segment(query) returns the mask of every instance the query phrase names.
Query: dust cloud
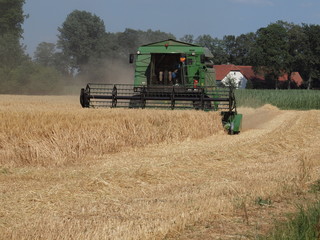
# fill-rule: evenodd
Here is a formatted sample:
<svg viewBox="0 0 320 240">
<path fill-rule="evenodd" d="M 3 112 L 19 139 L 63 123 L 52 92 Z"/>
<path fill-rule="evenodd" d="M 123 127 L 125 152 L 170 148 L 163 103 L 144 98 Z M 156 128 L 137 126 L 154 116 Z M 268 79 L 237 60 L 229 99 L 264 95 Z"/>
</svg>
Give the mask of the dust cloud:
<svg viewBox="0 0 320 240">
<path fill-rule="evenodd" d="M 86 87 L 87 83 L 91 83 L 114 84 L 134 84 L 134 68 L 133 64 L 128 64 L 130 63 L 123 60 L 119 59 L 106 59 L 97 66 L 93 67 L 88 65 L 83 68 L 89 71 L 83 73 L 76 76 L 72 79 L 70 84 L 64 87 L 64 94 L 69 95 L 76 95 L 80 93 L 80 89 Z"/>
<path fill-rule="evenodd" d="M 121 84 L 133 84 L 134 82 L 134 69 L 133 65 L 120 60 L 105 60 L 104 63 L 104 71 L 103 73 L 104 79 L 102 83 Z"/>
<path fill-rule="evenodd" d="M 119 59 L 106 59 L 97 66 L 91 66 L 89 65 L 84 67 L 84 73 L 80 74 L 76 77 L 80 79 L 82 83 L 89 83 L 89 82 L 93 83 L 116 84 L 133 84 L 134 78 L 134 66 L 123 60 Z"/>
<path fill-rule="evenodd" d="M 256 109 L 250 108 L 240 108 L 239 107 L 238 112 L 243 114 L 242 129 L 242 131 L 245 131 L 253 129 L 259 129 L 264 128 L 264 125 L 272 120 L 277 116 L 280 114 L 280 110 L 278 108 L 268 104 Z"/>
</svg>

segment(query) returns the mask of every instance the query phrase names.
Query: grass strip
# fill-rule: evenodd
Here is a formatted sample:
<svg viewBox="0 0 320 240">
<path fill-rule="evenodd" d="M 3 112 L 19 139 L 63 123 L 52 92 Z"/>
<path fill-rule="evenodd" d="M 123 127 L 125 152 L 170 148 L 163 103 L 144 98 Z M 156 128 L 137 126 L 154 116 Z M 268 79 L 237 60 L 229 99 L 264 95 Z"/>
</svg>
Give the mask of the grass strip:
<svg viewBox="0 0 320 240">
<path fill-rule="evenodd" d="M 269 235 L 265 236 L 259 238 L 259 240 L 291 240 L 295 239 L 304 240 L 315 240 L 320 239 L 320 201 L 319 201 L 305 209 L 301 206 L 298 207 L 298 212 L 289 217 L 289 222 L 279 224 Z"/>
<path fill-rule="evenodd" d="M 235 93 L 236 95 L 237 105 L 243 107 L 251 107 L 255 108 L 260 107 L 266 104 L 270 104 L 275 106 L 283 110 L 303 110 L 320 109 L 320 90 L 267 90 L 245 89 L 238 89 Z"/>
</svg>

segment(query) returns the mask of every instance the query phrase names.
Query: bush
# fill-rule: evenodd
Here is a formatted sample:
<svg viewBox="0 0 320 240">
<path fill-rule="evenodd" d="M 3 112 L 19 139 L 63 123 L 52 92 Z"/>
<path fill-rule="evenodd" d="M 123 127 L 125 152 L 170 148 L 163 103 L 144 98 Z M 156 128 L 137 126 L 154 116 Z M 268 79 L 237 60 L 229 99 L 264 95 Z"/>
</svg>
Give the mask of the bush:
<svg viewBox="0 0 320 240">
<path fill-rule="evenodd" d="M 30 61 L 27 61 L 18 67 L 8 72 L 6 69 L 0 69 L 1 82 L 0 85 L 0 93 L 3 94 L 56 94 L 61 92 L 63 88 L 62 78 L 58 71 L 51 67 L 45 67 Z"/>
</svg>

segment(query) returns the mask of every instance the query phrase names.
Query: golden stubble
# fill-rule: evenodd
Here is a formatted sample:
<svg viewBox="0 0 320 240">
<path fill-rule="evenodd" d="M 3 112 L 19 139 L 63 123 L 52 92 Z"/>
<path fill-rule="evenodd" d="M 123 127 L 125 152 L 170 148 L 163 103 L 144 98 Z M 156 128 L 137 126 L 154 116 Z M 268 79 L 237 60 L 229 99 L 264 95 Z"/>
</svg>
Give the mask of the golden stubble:
<svg viewBox="0 0 320 240">
<path fill-rule="evenodd" d="M 240 109 L 247 119 L 254 116 L 255 110 L 264 121 L 247 127 L 240 135 L 228 136 L 222 131 L 219 116 L 214 113 L 205 113 L 197 111 L 116 110 L 80 109 L 75 98 L 59 97 L 13 97 L 3 102 L 1 109 L 2 116 L 7 117 L 4 134 L 12 139 L 1 138 L 0 196 L 0 239 L 187 239 L 199 239 L 205 236 L 211 239 L 229 239 L 233 237 L 251 237 L 268 229 L 272 222 L 284 212 L 292 210 L 296 199 L 306 194 L 309 184 L 318 179 L 320 174 L 319 148 L 320 132 L 320 111 L 283 111 L 267 106 L 257 110 L 249 109 Z M 20 147 L 19 155 L 7 147 Z M 39 147 L 38 152 L 29 150 L 30 145 Z M 20 121 L 18 116 L 25 116 L 29 121 Z M 7 126 L 16 126 L 19 130 L 12 130 Z M 24 154 L 28 157 L 18 157 Z"/>
<path fill-rule="evenodd" d="M 151 144 L 156 144 L 164 142 L 171 142 L 184 140 L 189 138 L 194 139 L 223 132 L 219 114 L 192 111 L 146 110 L 112 109 L 82 109 L 79 104 L 72 105 L 67 97 L 57 97 L 57 103 L 52 97 L 48 99 L 39 97 L 25 97 L 25 102 L 22 97 L 4 96 L 10 99 L 5 101 L 0 108 L 0 129 L 2 129 L 0 136 L 0 152 L 1 156 L 0 163 L 6 166 L 40 165 L 44 167 L 66 165 L 86 160 L 86 159 L 120 151 L 127 148 L 141 147 Z"/>
</svg>

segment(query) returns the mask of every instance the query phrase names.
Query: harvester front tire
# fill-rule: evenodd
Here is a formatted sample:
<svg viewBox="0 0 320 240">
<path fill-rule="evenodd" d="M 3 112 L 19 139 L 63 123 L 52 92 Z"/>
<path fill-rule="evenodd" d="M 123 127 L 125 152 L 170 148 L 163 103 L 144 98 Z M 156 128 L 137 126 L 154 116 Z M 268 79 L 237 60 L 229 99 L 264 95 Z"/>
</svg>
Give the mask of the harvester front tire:
<svg viewBox="0 0 320 240">
<path fill-rule="evenodd" d="M 195 110 L 199 110 L 202 109 L 201 102 L 202 101 L 194 101 L 193 104 L 193 106 Z M 204 101 L 204 105 L 203 108 L 204 106 L 203 110 L 211 110 L 212 108 L 211 102 L 207 101 Z"/>
<path fill-rule="evenodd" d="M 139 99 L 131 99 L 129 103 L 129 108 L 140 108 L 141 106 L 141 100 Z"/>
<path fill-rule="evenodd" d="M 84 88 L 81 89 L 80 98 L 80 103 L 83 108 L 89 107 L 89 103 L 88 100 L 87 95 Z"/>
</svg>

